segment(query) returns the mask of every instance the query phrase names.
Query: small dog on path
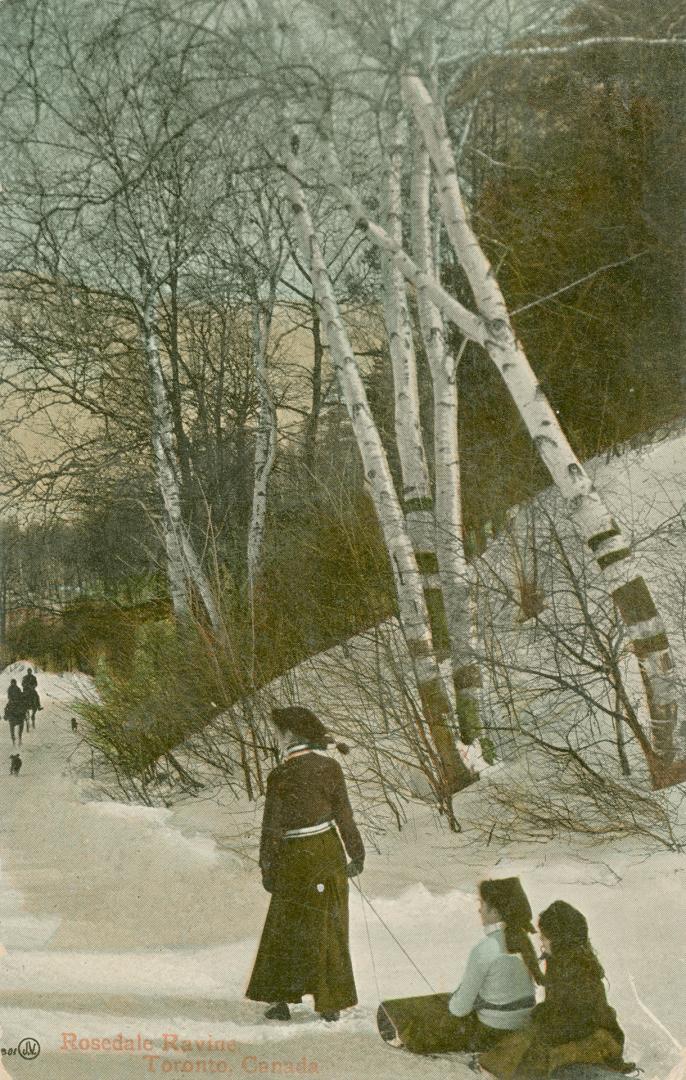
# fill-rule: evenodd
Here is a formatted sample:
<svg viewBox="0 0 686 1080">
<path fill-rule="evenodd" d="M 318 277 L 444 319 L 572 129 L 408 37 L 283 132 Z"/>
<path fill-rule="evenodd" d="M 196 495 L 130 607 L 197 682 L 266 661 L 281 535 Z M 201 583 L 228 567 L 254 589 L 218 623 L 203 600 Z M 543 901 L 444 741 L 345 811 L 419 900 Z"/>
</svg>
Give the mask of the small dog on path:
<svg viewBox="0 0 686 1080">
<path fill-rule="evenodd" d="M 71 729 L 73 732 L 77 732 L 78 728 L 77 718 L 71 718 Z"/>
<path fill-rule="evenodd" d="M 10 775 L 17 776 L 19 775 L 22 765 L 22 757 L 18 754 L 14 754 L 10 756 Z"/>
</svg>

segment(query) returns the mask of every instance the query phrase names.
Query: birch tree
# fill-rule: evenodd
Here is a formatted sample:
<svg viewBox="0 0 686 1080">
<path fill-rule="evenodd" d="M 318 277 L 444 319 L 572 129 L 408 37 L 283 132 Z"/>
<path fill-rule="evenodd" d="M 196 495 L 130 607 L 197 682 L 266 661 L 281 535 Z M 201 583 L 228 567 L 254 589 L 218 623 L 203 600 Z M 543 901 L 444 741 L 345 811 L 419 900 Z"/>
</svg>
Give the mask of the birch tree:
<svg viewBox="0 0 686 1080">
<path fill-rule="evenodd" d="M 509 310 L 490 264 L 471 225 L 460 190 L 456 165 L 443 114 L 418 74 L 408 72 L 403 79 L 404 92 L 419 127 L 436 173 L 437 194 L 448 237 L 466 276 L 487 334 L 484 344 L 489 356 L 497 367 L 546 466 L 565 499 L 571 506 L 583 539 L 593 553 L 601 574 L 622 618 L 637 657 L 646 692 L 655 758 L 652 766 L 655 784 L 672 783 L 681 773 L 671 768 L 674 757 L 673 737 L 677 719 L 677 695 L 668 636 L 648 586 L 636 565 L 630 543 L 615 521 L 573 451 L 554 412 L 541 389 L 513 329 Z"/>
<path fill-rule="evenodd" d="M 480 670 L 473 660 L 473 623 L 468 568 L 463 546 L 459 463 L 456 365 L 447 355 L 442 317 L 424 289 L 417 289 L 420 328 L 431 376 L 433 409 L 435 502 L 427 463 L 420 415 L 416 360 L 405 279 L 389 252 L 383 252 L 385 316 L 393 368 L 397 444 L 404 488 L 403 501 L 408 529 L 422 575 L 434 642 L 445 642 L 450 654 L 460 732 L 464 742 L 471 743 L 479 731 Z M 437 273 L 433 249 L 434 232 L 430 196 L 430 164 L 424 145 L 418 139 L 412 153 L 412 201 L 411 212 L 414 254 L 418 267 L 425 274 Z M 392 113 L 386 169 L 386 231 L 399 248 L 403 242 L 402 184 L 404 157 L 404 117 Z"/>
<path fill-rule="evenodd" d="M 420 74 L 420 62 L 413 42 L 420 17 L 405 13 L 402 19 L 394 9 L 377 12 L 378 18 L 352 19 L 349 11 L 321 3 L 330 24 L 345 30 L 364 58 L 382 75 L 401 78 L 405 103 L 420 132 L 435 173 L 437 197 L 448 238 L 475 300 L 475 312 L 445 291 L 433 275 L 418 265 L 389 231 L 373 221 L 348 183 L 335 155 L 331 134 L 321 128 L 329 157 L 329 176 L 353 217 L 418 290 L 423 291 L 467 338 L 483 347 L 501 375 L 542 460 L 563 495 L 573 509 L 582 538 L 594 554 L 597 567 L 622 618 L 636 654 L 645 687 L 652 734 L 651 770 L 656 787 L 680 780 L 686 764 L 674 762 L 673 738 L 677 716 L 677 693 L 668 638 L 653 597 L 632 556 L 630 544 L 605 506 L 571 447 L 515 335 L 507 306 L 493 270 L 471 225 L 460 188 L 454 154 L 439 101 L 434 100 Z"/>
<path fill-rule="evenodd" d="M 260 568 L 267 511 L 268 486 L 277 451 L 277 416 L 268 370 L 271 331 L 277 299 L 277 291 L 286 259 L 284 239 L 278 235 L 278 222 L 273 201 L 279 197 L 277 191 L 257 190 L 251 186 L 247 193 L 251 204 L 245 228 L 242 258 L 251 262 L 245 269 L 249 287 L 252 322 L 252 356 L 258 399 L 258 411 L 254 461 L 252 505 L 247 547 L 247 576 L 251 608 L 253 603 L 255 581 Z"/>
<path fill-rule="evenodd" d="M 259 401 L 258 424 L 255 447 L 252 507 L 248 538 L 247 559 L 247 571 L 250 595 L 254 590 L 254 584 L 260 563 L 267 506 L 267 485 L 275 461 L 277 432 L 276 413 L 269 384 L 267 365 L 268 344 L 274 304 L 273 293 L 265 304 L 257 297 L 253 300 L 252 323 L 252 351 Z"/>
<path fill-rule="evenodd" d="M 304 332 L 311 342 L 310 353 L 304 363 L 289 365 L 288 372 L 298 384 L 304 383 L 309 401 L 307 406 L 299 407 L 292 402 L 286 407 L 302 419 L 302 461 L 305 468 L 305 486 L 311 490 L 317 486 L 317 452 L 321 423 L 334 402 L 334 381 L 325 359 L 326 350 L 322 335 L 319 309 L 308 272 L 300 256 L 299 246 L 289 222 L 284 218 L 281 223 L 288 252 L 288 259 L 280 284 L 288 292 L 280 302 L 294 333 Z M 361 264 L 358 255 L 362 242 L 338 207 L 332 208 L 330 201 L 321 190 L 311 189 L 307 195 L 312 217 L 318 220 L 317 237 L 340 308 L 346 315 L 349 324 L 355 318 L 356 355 L 377 359 L 382 356 L 383 322 L 376 310 L 378 274 L 368 259 Z"/>
<path fill-rule="evenodd" d="M 413 539 L 423 558 L 433 546 L 433 515 L 425 509 L 431 493 L 419 422 L 415 361 L 404 284 L 393 263 L 386 267 L 386 313 L 397 394 L 396 425 L 403 480 L 411 517 L 406 523 L 379 434 L 371 413 L 353 349 L 346 330 L 301 185 L 297 163 L 298 139 L 295 135 L 288 161 L 287 178 L 301 254 L 320 314 L 322 334 L 331 352 L 341 397 L 348 412 L 394 574 L 401 626 L 409 651 L 426 721 L 434 747 L 427 745 L 429 756 L 435 759 L 438 798 L 452 817 L 450 795 L 474 779 L 459 753 L 449 726 L 452 708 L 436 657 L 427 599 L 434 582 L 420 570 Z M 286 69 L 296 69 L 306 55 L 287 23 L 279 22 L 273 0 L 261 0 L 259 10 L 263 13 L 270 48 L 275 57 L 283 55 Z M 396 152 L 391 158 L 388 174 L 388 212 L 393 228 L 403 230 L 400 219 L 399 160 Z M 285 125 L 288 113 L 283 108 L 280 115 Z M 407 531 L 411 519 L 414 537 Z M 280 48 L 277 29 L 283 32 Z"/>
<path fill-rule="evenodd" d="M 341 178 L 340 167 L 329 143 L 332 164 L 329 173 L 352 217 L 362 225 L 373 242 L 390 254 L 409 280 L 435 302 L 444 316 L 451 321 L 471 340 L 484 347 L 495 362 L 542 459 L 557 486 L 574 511 L 578 526 L 608 584 L 608 591 L 621 614 L 634 645 L 646 691 L 646 698 L 651 721 L 653 752 L 649 762 L 655 786 L 663 786 L 680 780 L 683 763 L 673 763 L 673 738 L 677 713 L 677 691 L 667 636 L 648 586 L 636 568 L 629 545 L 573 451 L 520 346 L 514 337 L 509 319 L 496 318 L 490 322 L 476 316 L 444 289 L 433 275 L 423 272 L 412 258 L 368 214 L 361 201 Z M 480 259 L 486 258 L 479 247 Z"/>
<path fill-rule="evenodd" d="M 190 610 L 186 578 L 186 568 L 182 540 L 183 525 L 178 477 L 175 465 L 171 416 L 159 352 L 157 321 L 155 306 L 155 290 L 149 287 L 143 300 L 142 315 L 142 335 L 144 352 L 148 369 L 152 401 L 152 443 L 158 483 L 163 505 L 162 533 L 167 559 L 167 572 L 173 608 L 177 618 L 186 619 L 190 616 Z M 147 283 L 143 276 L 143 287 Z"/>
<path fill-rule="evenodd" d="M 223 635 L 223 623 L 212 589 L 191 541 L 182 515 L 178 460 L 175 453 L 172 418 L 159 349 L 159 334 L 156 309 L 157 291 L 143 263 L 142 274 L 141 333 L 149 377 L 152 411 L 151 436 L 158 484 L 164 510 L 162 526 L 171 596 L 177 618 L 186 619 L 190 616 L 189 589 L 196 588 L 213 629 L 219 635 Z"/>
<path fill-rule="evenodd" d="M 412 326 L 404 277 L 389 255 L 382 253 L 385 322 L 392 365 L 394 396 L 395 434 L 402 481 L 402 502 L 408 530 L 422 577 L 425 597 L 431 622 L 432 636 L 438 654 L 446 645 L 445 611 L 437 564 L 433 497 L 421 423 L 417 369 Z M 385 155 L 385 214 L 388 233 L 401 246 L 403 233 L 403 215 L 401 186 L 404 154 L 404 121 L 401 115 L 392 113 L 389 121 L 388 146 Z"/>
<path fill-rule="evenodd" d="M 297 160 L 292 152 L 288 162 L 288 184 L 303 257 L 308 267 L 321 313 L 323 330 L 331 352 L 341 394 L 350 418 L 363 462 L 366 478 L 393 566 L 398 598 L 400 621 L 408 647 L 426 720 L 434 745 L 439 798 L 448 807 L 450 794 L 469 783 L 472 777 L 457 750 L 449 726 L 450 704 L 434 654 L 428 614 L 419 570 L 377 428 L 371 415 L 354 353 L 347 334 L 321 253 L 300 181 Z"/>
<path fill-rule="evenodd" d="M 424 288 L 417 288 L 417 298 L 421 330 L 432 378 L 434 419 L 435 497 L 436 546 L 448 626 L 457 712 L 463 739 L 469 743 L 480 730 L 480 692 L 482 684 L 480 668 L 475 658 L 473 605 L 470 586 L 471 574 L 464 552 L 458 428 L 457 363 L 446 348 L 445 329 L 441 313 Z M 419 270 L 427 278 L 434 272 L 439 275 L 439 267 L 435 265 L 431 211 L 431 179 L 429 155 L 418 137 L 414 144 L 412 183 L 412 214 L 414 255 Z"/>
<path fill-rule="evenodd" d="M 21 213 L 15 268 L 71 280 L 77 289 L 96 286 L 128 305 L 147 372 L 151 423 L 150 433 L 161 505 L 170 589 L 177 616 L 187 617 L 190 595 L 194 594 L 216 634 L 224 633 L 213 588 L 183 518 L 178 439 L 160 344 L 160 314 L 164 295 L 200 253 L 218 205 L 226 196 L 226 182 L 209 168 L 209 146 L 218 133 L 204 118 L 200 100 L 206 88 L 195 56 L 196 31 L 183 33 L 165 23 L 123 19 L 107 24 L 106 34 L 93 16 L 73 26 L 70 11 L 59 11 L 47 18 L 42 54 L 45 70 L 36 69 L 30 92 L 41 114 L 37 123 L 27 125 L 18 160 L 29 183 L 21 190 L 14 177 L 10 191 Z"/>
</svg>

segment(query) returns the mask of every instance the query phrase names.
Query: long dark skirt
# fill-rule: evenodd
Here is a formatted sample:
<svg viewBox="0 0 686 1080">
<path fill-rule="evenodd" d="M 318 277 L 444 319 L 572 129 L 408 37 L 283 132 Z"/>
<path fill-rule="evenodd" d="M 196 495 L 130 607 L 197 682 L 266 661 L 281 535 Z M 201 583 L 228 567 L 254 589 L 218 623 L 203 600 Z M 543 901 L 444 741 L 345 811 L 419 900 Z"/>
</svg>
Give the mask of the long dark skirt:
<svg viewBox="0 0 686 1080">
<path fill-rule="evenodd" d="M 443 993 L 416 997 L 390 1000 L 382 1002 L 378 1009 L 377 1020 L 380 1033 L 386 1042 L 399 1038 L 406 1049 L 421 1054 L 487 1050 L 496 1045 L 509 1032 L 489 1027 L 481 1022 L 474 1012 L 465 1017 L 457 1017 L 449 1012 L 448 1005 L 451 994 Z"/>
<path fill-rule="evenodd" d="M 314 996 L 315 1009 L 320 1012 L 340 1010 L 357 1004 L 357 998 L 349 951 L 348 922 L 348 885 L 345 854 L 337 833 L 333 829 L 321 834 L 283 841 L 274 880 L 274 888 L 255 963 L 246 996 L 255 1001 L 298 1003 L 306 993 Z"/>
</svg>

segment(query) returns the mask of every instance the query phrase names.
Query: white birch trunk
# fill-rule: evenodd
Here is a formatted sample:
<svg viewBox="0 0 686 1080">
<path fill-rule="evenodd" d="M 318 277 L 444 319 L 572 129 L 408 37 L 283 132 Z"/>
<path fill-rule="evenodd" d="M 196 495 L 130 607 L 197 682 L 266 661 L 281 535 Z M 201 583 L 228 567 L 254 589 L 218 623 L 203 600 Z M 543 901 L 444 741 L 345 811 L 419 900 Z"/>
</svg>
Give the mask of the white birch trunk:
<svg viewBox="0 0 686 1080">
<path fill-rule="evenodd" d="M 276 454 L 276 415 L 267 377 L 267 351 L 273 308 L 273 297 L 264 308 L 257 298 L 253 303 L 252 355 L 259 400 L 258 425 L 255 448 L 252 509 L 248 536 L 247 557 L 248 584 L 251 597 L 260 564 L 266 516 L 268 485 Z"/>
<path fill-rule="evenodd" d="M 201 599 L 211 626 L 218 638 L 225 638 L 225 630 L 222 618 L 216 603 L 213 591 L 188 534 L 184 524 L 182 522 L 181 541 L 182 548 L 186 564 L 189 581 L 194 585 Z"/>
<path fill-rule="evenodd" d="M 330 349 L 342 398 L 348 412 L 362 460 L 367 484 L 373 499 L 396 580 L 400 620 L 415 674 L 426 720 L 435 747 L 437 771 L 440 778 L 440 794 L 444 799 L 474 779 L 459 754 L 449 727 L 450 703 L 434 654 L 427 610 L 419 571 L 377 427 L 371 414 L 356 359 L 340 314 L 328 271 L 319 247 L 302 188 L 297 176 L 295 159 L 289 161 L 288 184 L 299 241 L 321 312 L 322 328 Z"/>
<path fill-rule="evenodd" d="M 667 634 L 647 584 L 635 565 L 629 541 L 625 538 L 571 448 L 557 418 L 535 376 L 513 329 L 507 305 L 489 262 L 470 223 L 459 186 L 456 166 L 444 118 L 421 79 L 412 73 L 403 78 L 403 90 L 425 142 L 437 175 L 437 193 L 447 234 L 468 279 L 480 314 L 487 331 L 484 346 L 501 374 L 546 467 L 570 507 L 620 613 L 638 659 L 646 691 L 656 760 L 651 763 L 654 783 L 659 786 L 674 782 L 674 734 L 677 717 L 677 695 Z"/>
<path fill-rule="evenodd" d="M 182 516 L 179 484 L 173 442 L 173 424 L 162 370 L 153 291 L 149 288 L 143 306 L 143 344 L 148 370 L 153 415 L 152 438 L 158 485 L 163 504 L 164 535 L 170 585 L 175 613 L 184 619 L 189 616 L 188 583 L 197 589 L 214 631 L 221 635 L 223 626 L 211 589 L 186 531 Z"/>
<path fill-rule="evenodd" d="M 327 179 L 338 191 L 343 205 L 354 223 L 364 229 L 368 237 L 380 250 L 388 253 L 407 280 L 419 290 L 424 290 L 444 315 L 458 327 L 466 337 L 481 345 L 486 343 L 487 331 L 482 319 L 470 311 L 443 288 L 433 275 L 422 271 L 400 243 L 392 238 L 385 229 L 371 219 L 361 200 L 343 180 L 343 173 L 330 134 L 324 129 L 319 130 L 326 153 Z"/>
<path fill-rule="evenodd" d="M 443 318 L 425 288 L 417 288 L 420 325 L 433 383 L 434 426 L 436 546 L 450 641 L 452 667 L 458 717 L 462 740 L 469 743 L 480 733 L 481 674 L 473 646 L 473 617 L 469 567 L 464 552 L 463 539 L 458 421 L 457 365 L 452 357 L 447 356 Z M 431 177 L 429 156 L 421 138 L 416 138 L 413 148 L 412 202 L 413 245 L 416 265 L 424 275 L 430 275 L 433 267 L 435 243 L 432 235 L 430 197 Z"/>
<path fill-rule="evenodd" d="M 395 434 L 403 486 L 403 507 L 407 527 L 420 571 L 431 625 L 434 649 L 438 657 L 447 655 L 448 641 L 445 610 L 437 562 L 433 500 L 421 424 L 416 358 L 404 275 L 396 265 L 389 253 L 383 252 L 382 259 L 384 290 L 384 312 L 392 367 L 394 394 Z M 402 247 L 402 203 L 401 184 L 404 144 L 401 117 L 396 117 L 391 129 L 386 173 L 385 202 L 387 233 Z"/>
<path fill-rule="evenodd" d="M 172 528 L 165 508 L 162 520 L 163 539 L 165 548 L 167 575 L 174 614 L 178 620 L 183 621 L 189 619 L 190 611 L 186 586 L 185 570 L 183 556 L 176 534 Z M 154 455 L 157 459 L 158 451 L 153 438 Z"/>
<path fill-rule="evenodd" d="M 153 409 L 152 424 L 152 442 L 158 488 L 162 498 L 162 527 L 167 563 L 167 574 L 174 613 L 178 619 L 185 620 L 191 615 L 187 591 L 185 563 L 173 517 L 174 496 L 167 455 L 164 442 L 164 428 L 163 417 L 165 409 L 166 395 L 157 378 L 159 364 L 158 347 L 154 325 L 145 306 L 143 320 L 143 343 L 148 369 Z"/>
<path fill-rule="evenodd" d="M 431 497 L 429 475 L 421 430 L 416 363 L 410 316 L 407 300 L 405 278 L 388 253 L 384 253 L 382 257 L 384 284 L 384 310 L 393 372 L 395 417 L 395 429 L 402 475 L 404 500 L 425 500 Z M 393 124 L 387 167 L 385 197 L 386 227 L 389 234 L 402 246 L 402 208 L 401 185 L 403 146 L 401 122 Z"/>
</svg>

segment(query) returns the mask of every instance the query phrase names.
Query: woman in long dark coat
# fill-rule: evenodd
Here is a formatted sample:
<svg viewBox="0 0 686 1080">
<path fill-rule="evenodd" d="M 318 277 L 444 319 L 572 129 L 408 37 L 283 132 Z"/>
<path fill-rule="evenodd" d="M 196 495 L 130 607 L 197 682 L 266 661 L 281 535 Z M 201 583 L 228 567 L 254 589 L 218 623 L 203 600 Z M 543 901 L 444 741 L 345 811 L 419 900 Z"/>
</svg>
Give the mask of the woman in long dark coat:
<svg viewBox="0 0 686 1080">
<path fill-rule="evenodd" d="M 582 913 L 564 901 L 555 901 L 539 916 L 539 928 L 546 960 L 545 999 L 533 1009 L 530 1030 L 511 1037 L 480 1057 L 481 1065 L 502 1080 L 513 1078 L 531 1080 L 550 1076 L 565 1066 L 587 1064 L 622 1072 L 633 1068 L 623 1062 L 624 1035 L 617 1021 L 616 1013 L 608 1004 L 604 982 L 604 971 L 590 943 L 587 922 Z"/>
<path fill-rule="evenodd" d="M 289 1003 L 298 1003 L 306 993 L 314 996 L 315 1009 L 326 1021 L 338 1020 L 340 1010 L 357 1004 L 348 940 L 348 878 L 363 871 L 365 849 L 352 814 L 341 766 L 321 752 L 334 742 L 319 719 L 308 709 L 296 706 L 272 710 L 272 718 L 285 750 L 283 761 L 268 775 L 259 860 L 264 886 L 272 897 L 247 993 L 249 999 L 273 1003 L 265 1014 L 269 1019 L 290 1020 Z M 348 752 L 345 744 L 336 744 L 340 752 Z"/>
</svg>

